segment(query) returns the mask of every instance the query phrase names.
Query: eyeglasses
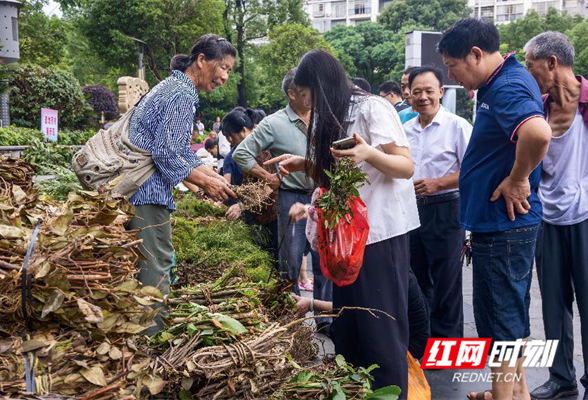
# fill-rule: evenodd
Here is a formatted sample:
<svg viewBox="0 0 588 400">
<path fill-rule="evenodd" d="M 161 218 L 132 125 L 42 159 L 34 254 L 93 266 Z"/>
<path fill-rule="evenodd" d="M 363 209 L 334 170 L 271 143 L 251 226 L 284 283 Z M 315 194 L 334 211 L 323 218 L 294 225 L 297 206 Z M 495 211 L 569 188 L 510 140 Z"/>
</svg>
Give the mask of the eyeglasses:
<svg viewBox="0 0 588 400">
<path fill-rule="evenodd" d="M 391 92 L 389 92 L 384 95 L 379 95 L 384 98 L 385 98 L 391 94 L 393 93 Z"/>
</svg>

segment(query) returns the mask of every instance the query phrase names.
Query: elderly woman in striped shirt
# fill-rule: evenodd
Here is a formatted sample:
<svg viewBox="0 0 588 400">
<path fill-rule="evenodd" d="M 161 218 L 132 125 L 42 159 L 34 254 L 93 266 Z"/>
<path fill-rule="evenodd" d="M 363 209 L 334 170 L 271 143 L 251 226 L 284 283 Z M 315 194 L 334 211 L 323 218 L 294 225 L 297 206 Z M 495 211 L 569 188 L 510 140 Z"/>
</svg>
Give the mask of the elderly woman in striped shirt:
<svg viewBox="0 0 588 400">
<path fill-rule="evenodd" d="M 137 105 L 131 119 L 129 137 L 132 144 L 151 152 L 156 171 L 129 200 L 136 208 L 136 215 L 129 223 L 128 229 L 140 229 L 139 238 L 144 239 L 141 250 L 148 259 L 139 263 L 140 270 L 138 278 L 144 285 L 156 286 L 165 294 L 169 293 L 173 251 L 171 236 L 170 214 L 175 208 L 172 193 L 174 187 L 181 182 L 194 191 L 200 187 L 214 200 L 223 201 L 235 196 L 224 179 L 202 163 L 190 148 L 194 120 L 199 102 L 198 91 L 209 92 L 223 85 L 227 80 L 235 61 L 236 51 L 233 45 L 225 39 L 213 34 L 206 34 L 199 38 L 193 47 L 190 55 L 175 55 L 171 62 L 172 73 L 169 77 L 155 86 Z M 163 325 L 159 316 L 156 321 L 159 326 L 150 328 L 146 333 L 153 334 Z"/>
</svg>

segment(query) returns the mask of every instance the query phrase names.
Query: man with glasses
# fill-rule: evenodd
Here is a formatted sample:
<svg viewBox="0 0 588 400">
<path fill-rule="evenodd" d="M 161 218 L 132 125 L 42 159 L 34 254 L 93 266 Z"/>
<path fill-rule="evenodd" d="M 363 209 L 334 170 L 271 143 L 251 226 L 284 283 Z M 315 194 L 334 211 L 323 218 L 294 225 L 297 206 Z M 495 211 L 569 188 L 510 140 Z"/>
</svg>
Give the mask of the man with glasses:
<svg viewBox="0 0 588 400">
<path fill-rule="evenodd" d="M 403 100 L 403 96 L 401 88 L 399 84 L 393 81 L 386 81 L 380 86 L 379 91 L 379 95 L 388 101 L 396 109 L 397 113 L 411 106 Z"/>
</svg>

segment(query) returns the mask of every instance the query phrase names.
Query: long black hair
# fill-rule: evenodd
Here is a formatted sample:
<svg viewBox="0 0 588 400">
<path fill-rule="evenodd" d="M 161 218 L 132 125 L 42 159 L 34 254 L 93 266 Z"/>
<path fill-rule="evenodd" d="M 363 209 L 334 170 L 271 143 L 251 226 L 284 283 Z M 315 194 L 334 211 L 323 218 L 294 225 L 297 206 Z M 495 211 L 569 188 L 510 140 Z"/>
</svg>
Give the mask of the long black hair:
<svg viewBox="0 0 588 400">
<path fill-rule="evenodd" d="M 347 77 L 344 69 L 337 59 L 326 51 L 320 50 L 312 50 L 303 56 L 298 66 L 294 80 L 295 85 L 310 87 L 311 91 L 311 106 L 310 123 L 308 129 L 308 139 L 305 168 L 307 174 L 321 187 L 330 187 L 330 180 L 323 170 L 331 170 L 334 160 L 330 151 L 333 141 L 346 137 L 347 125 L 346 121 L 351 101 L 352 94 L 366 94 L 361 89 L 354 89 Z"/>
<path fill-rule="evenodd" d="M 175 55 L 170 62 L 170 66 L 171 70 L 177 70 L 184 72 L 197 58 L 199 54 L 204 54 L 205 60 L 211 60 L 220 61 L 229 56 L 236 57 L 236 49 L 229 41 L 215 34 L 205 34 L 198 39 L 192 48 L 190 55 L 180 54 Z"/>
<path fill-rule="evenodd" d="M 244 127 L 245 128 L 252 130 L 255 124 L 265 117 L 265 113 L 260 110 L 263 114 L 263 116 L 256 110 L 250 108 L 236 107 L 222 118 L 220 129 L 226 137 L 241 133 Z"/>
</svg>

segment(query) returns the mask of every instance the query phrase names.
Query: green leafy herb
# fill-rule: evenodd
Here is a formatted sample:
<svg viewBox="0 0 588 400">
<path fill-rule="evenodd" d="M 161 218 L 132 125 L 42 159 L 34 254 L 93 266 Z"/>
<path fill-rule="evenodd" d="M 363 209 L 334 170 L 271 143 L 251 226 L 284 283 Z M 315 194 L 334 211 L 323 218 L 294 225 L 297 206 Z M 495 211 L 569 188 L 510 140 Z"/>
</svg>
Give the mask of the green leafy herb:
<svg viewBox="0 0 588 400">
<path fill-rule="evenodd" d="M 351 197 L 359 197 L 359 188 L 370 183 L 367 178 L 367 174 L 362 172 L 353 162 L 350 158 L 345 157 L 336 161 L 332 172 L 325 170 L 325 172 L 330 179 L 330 188 L 321 196 L 317 199 L 317 206 L 324 212 L 325 218 L 325 227 L 332 230 L 339 222 L 343 218 L 347 218 L 347 214 L 352 216 L 349 201 Z"/>
</svg>

